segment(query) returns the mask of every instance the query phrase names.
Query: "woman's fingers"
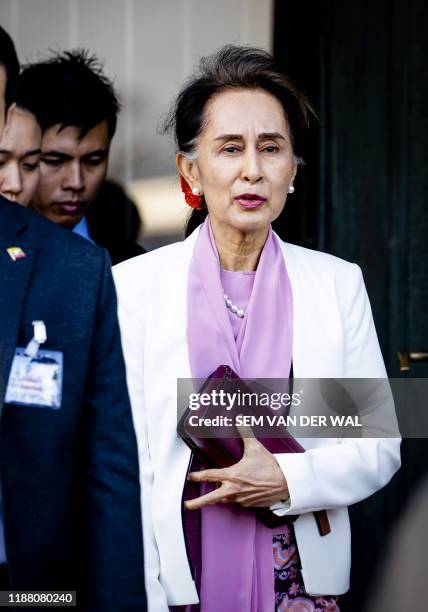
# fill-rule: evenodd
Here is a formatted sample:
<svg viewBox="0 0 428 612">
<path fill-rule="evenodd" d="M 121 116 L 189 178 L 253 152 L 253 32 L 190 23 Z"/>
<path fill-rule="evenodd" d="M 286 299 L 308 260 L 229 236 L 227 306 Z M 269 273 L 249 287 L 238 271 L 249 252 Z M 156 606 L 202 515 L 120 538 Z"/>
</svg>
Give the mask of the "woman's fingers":
<svg viewBox="0 0 428 612">
<path fill-rule="evenodd" d="M 251 426 L 237 425 L 236 428 L 239 434 L 243 441 L 244 445 L 244 455 L 250 451 L 254 450 L 259 446 L 261 446 L 261 444 L 257 439 L 254 434 Z"/>
<path fill-rule="evenodd" d="M 221 487 L 204 495 L 194 499 L 185 501 L 184 505 L 187 510 L 196 510 L 205 506 L 210 505 L 217 503 L 225 503 L 226 499 L 224 493 L 222 490 L 223 487 Z"/>
<path fill-rule="evenodd" d="M 209 505 L 220 503 L 229 503 L 234 502 L 238 503 L 244 507 L 268 507 L 276 500 L 271 498 L 269 494 L 254 493 L 250 495 L 241 495 L 233 492 L 227 483 L 220 486 L 219 488 L 212 491 L 192 500 L 188 500 L 184 503 L 186 510 L 196 510 Z"/>
<path fill-rule="evenodd" d="M 222 469 L 211 469 L 194 472 L 189 473 L 187 478 L 191 481 L 196 482 L 221 482 L 227 477 L 228 473 L 228 468 Z"/>
<path fill-rule="evenodd" d="M 254 434 L 252 429 L 250 425 L 245 425 L 239 424 L 241 425 L 236 425 L 236 428 L 241 438 L 245 439 L 249 439 L 251 438 L 255 439 Z M 241 416 L 243 415 L 238 415 Z"/>
<path fill-rule="evenodd" d="M 219 469 L 210 469 L 189 473 L 188 480 L 195 482 L 217 483 L 221 485 L 218 489 L 185 504 L 187 509 L 197 509 L 209 504 L 220 503 L 238 503 L 245 507 L 260 507 L 269 506 L 274 502 L 287 497 L 288 493 L 287 483 L 283 473 L 276 460 L 253 435 L 251 427 L 243 427 L 239 426 L 238 430 L 243 439 L 245 447 L 243 456 L 239 462 L 227 468 Z"/>
</svg>

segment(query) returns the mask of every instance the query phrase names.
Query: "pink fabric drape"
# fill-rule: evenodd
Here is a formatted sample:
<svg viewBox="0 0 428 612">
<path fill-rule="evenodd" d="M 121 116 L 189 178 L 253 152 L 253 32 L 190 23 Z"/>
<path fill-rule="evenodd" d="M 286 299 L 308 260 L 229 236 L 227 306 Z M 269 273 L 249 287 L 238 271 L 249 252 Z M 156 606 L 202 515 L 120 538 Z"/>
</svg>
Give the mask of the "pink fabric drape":
<svg viewBox="0 0 428 612">
<path fill-rule="evenodd" d="M 225 305 L 221 283 L 219 259 L 208 215 L 200 231 L 191 262 L 188 280 L 188 309 L 187 332 L 191 370 L 193 378 L 206 378 L 221 364 L 230 365 L 241 378 L 289 378 L 292 354 L 292 292 L 283 256 L 277 239 L 270 228 L 259 262 L 250 299 L 236 341 Z M 201 539 L 202 567 L 200 591 L 201 612 L 265 612 L 274 609 L 274 578 L 272 548 L 272 531 L 257 521 L 253 513 L 236 504 L 208 506 L 201 511 Z M 208 485 L 201 485 L 201 494 L 209 490 Z"/>
</svg>

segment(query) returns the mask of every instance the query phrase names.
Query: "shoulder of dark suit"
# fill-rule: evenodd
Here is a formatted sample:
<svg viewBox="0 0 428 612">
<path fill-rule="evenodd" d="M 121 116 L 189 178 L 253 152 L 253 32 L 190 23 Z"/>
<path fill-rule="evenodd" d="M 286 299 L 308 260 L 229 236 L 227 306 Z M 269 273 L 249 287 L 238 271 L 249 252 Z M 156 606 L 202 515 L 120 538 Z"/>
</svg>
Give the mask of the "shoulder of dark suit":
<svg viewBox="0 0 428 612">
<path fill-rule="evenodd" d="M 3 217 L 15 226 L 17 235 L 25 236 L 25 238 L 37 252 L 38 256 L 45 256 L 53 260 L 59 256 L 63 262 L 68 259 L 80 258 L 82 265 L 100 264 L 105 258 L 105 251 L 96 245 L 67 229 L 57 225 L 34 212 L 9 201 L 0 196 L 0 223 L 3 223 Z"/>
</svg>

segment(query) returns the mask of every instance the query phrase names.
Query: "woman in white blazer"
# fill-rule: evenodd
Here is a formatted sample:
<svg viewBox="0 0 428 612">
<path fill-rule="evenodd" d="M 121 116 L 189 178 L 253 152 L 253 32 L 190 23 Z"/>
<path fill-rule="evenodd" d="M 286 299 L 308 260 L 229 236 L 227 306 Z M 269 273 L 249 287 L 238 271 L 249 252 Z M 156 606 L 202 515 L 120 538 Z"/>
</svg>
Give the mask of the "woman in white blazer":
<svg viewBox="0 0 428 612">
<path fill-rule="evenodd" d="M 385 485 L 400 466 L 399 440 L 390 438 L 346 439 L 300 439 L 305 453 L 271 455 L 256 439 L 246 439 L 243 459 L 231 468 L 193 471 L 187 476 L 192 453 L 177 435 L 177 378 L 205 378 L 221 364 L 228 364 L 243 378 L 289 378 L 291 364 L 296 378 L 383 378 L 386 374 L 360 269 L 335 257 L 282 242 L 271 230 L 271 222 L 278 217 L 293 186 L 301 154 L 302 141 L 313 111 L 306 100 L 277 69 L 268 53 L 250 48 L 226 47 L 201 63 L 201 71 L 181 90 L 172 118 L 178 148 L 177 163 L 187 204 L 207 214 L 204 223 L 185 240 L 128 261 L 114 268 L 122 336 L 134 421 L 139 445 L 147 592 L 150 612 L 165 612 L 171 609 L 232 612 L 339 610 L 338 596 L 349 589 L 350 531 L 347 506 L 364 499 Z M 286 519 L 298 515 L 296 522 L 271 530 L 260 523 L 249 508 L 264 506 Z M 331 532 L 321 538 L 312 511 L 327 509 Z M 189 502 L 189 487 L 198 489 Z"/>
</svg>

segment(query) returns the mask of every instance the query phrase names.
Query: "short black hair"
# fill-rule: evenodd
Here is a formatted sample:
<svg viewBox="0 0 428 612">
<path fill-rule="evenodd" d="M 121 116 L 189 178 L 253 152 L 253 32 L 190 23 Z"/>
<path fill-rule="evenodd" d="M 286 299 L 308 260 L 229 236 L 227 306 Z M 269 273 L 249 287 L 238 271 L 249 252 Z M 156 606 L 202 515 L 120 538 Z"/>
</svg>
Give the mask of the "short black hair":
<svg viewBox="0 0 428 612">
<path fill-rule="evenodd" d="M 21 76 L 18 76 L 14 87 L 9 94 L 8 105 L 15 104 L 19 108 L 27 111 L 33 114 L 37 118 L 37 113 L 36 115 L 38 101 L 33 87 L 31 87 L 27 80 L 21 78 Z"/>
<path fill-rule="evenodd" d="M 73 126 L 79 128 L 81 139 L 96 125 L 106 119 L 110 138 L 114 135 L 117 123 L 117 116 L 120 109 L 120 101 L 112 82 L 103 74 L 103 66 L 97 57 L 84 49 L 73 50 L 56 53 L 47 60 L 25 66 L 20 76 L 20 87 L 27 92 L 31 92 L 31 109 L 40 124 L 43 131 L 56 124 L 60 124 L 62 128 Z"/>
<path fill-rule="evenodd" d="M 19 62 L 14 43 L 8 33 L 0 26 L 0 65 L 4 66 L 6 73 L 6 89 L 5 93 L 6 101 L 6 109 L 11 101 L 12 92 L 15 90 L 20 68 Z"/>
</svg>

